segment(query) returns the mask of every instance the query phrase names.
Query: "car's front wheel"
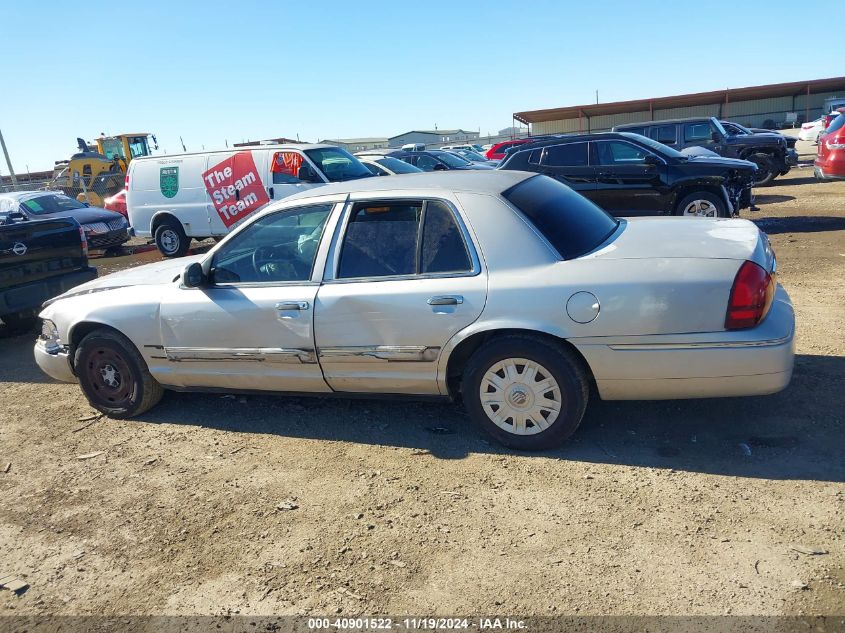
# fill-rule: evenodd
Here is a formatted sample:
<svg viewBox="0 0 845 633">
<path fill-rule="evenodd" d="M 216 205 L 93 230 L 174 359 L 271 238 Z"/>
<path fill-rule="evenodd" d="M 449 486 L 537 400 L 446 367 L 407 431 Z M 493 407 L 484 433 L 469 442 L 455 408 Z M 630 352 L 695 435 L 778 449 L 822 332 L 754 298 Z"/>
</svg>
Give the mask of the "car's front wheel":
<svg viewBox="0 0 845 633">
<path fill-rule="evenodd" d="M 694 192 L 684 197 L 678 204 L 676 208 L 676 214 L 685 217 L 707 217 L 711 218 L 722 217 L 728 217 L 725 201 L 715 194 L 705 191 L 699 192 Z"/>
<path fill-rule="evenodd" d="M 74 356 L 74 369 L 84 393 L 92 406 L 108 416 L 118 418 L 129 418 L 144 412 L 159 402 L 163 395 L 163 388 L 150 373 L 144 360 L 131 341 L 124 336 L 112 330 L 101 329 L 93 332 L 84 337 L 77 347 Z"/>
<path fill-rule="evenodd" d="M 522 450 L 543 450 L 557 447 L 574 433 L 582 419 L 588 399 L 588 380 L 582 364 L 575 354 L 564 347 L 533 336 L 522 335 L 496 337 L 484 345 L 471 357 L 464 373 L 462 384 L 462 394 L 465 406 L 473 419 L 486 432 L 505 446 Z"/>
<path fill-rule="evenodd" d="M 772 157 L 766 154 L 753 154 L 746 159 L 757 164 L 757 170 L 755 178 L 755 186 L 763 186 L 769 184 L 778 174 Z"/>
</svg>

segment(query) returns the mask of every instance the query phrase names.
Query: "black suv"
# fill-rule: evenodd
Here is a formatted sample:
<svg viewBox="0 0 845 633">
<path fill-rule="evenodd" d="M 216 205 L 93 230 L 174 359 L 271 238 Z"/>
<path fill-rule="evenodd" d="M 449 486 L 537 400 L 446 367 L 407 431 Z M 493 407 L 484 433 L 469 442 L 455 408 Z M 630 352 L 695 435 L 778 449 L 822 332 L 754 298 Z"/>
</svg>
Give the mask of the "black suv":
<svg viewBox="0 0 845 633">
<path fill-rule="evenodd" d="M 509 152 L 498 168 L 535 172 L 550 176 L 567 185 L 615 216 L 652 215 L 677 215 L 719 217 L 730 217 L 751 204 L 751 190 L 757 167 L 751 162 L 714 156 L 687 156 L 646 137 L 629 133 L 601 133 L 560 136 L 520 146 Z"/>
<path fill-rule="evenodd" d="M 612 131 L 635 133 L 645 136 L 678 150 L 690 147 L 703 147 L 727 158 L 736 158 L 750 160 L 758 166 L 756 185 L 764 185 L 769 183 L 778 175 L 783 175 L 789 172 L 791 166 L 797 165 L 797 154 L 794 149 L 789 148 L 785 138 L 781 134 L 771 133 L 736 135 L 729 134 L 716 117 L 702 117 L 656 121 L 615 126 Z"/>
</svg>

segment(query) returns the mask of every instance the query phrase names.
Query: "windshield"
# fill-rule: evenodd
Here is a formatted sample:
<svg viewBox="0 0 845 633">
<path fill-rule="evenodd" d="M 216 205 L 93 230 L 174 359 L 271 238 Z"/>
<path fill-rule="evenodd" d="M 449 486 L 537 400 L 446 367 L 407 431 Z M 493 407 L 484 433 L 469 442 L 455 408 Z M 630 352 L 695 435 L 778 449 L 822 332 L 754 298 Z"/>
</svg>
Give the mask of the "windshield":
<svg viewBox="0 0 845 633">
<path fill-rule="evenodd" d="M 341 148 L 333 147 L 327 148 L 308 149 L 304 151 L 308 156 L 325 175 L 330 182 L 337 182 L 374 176 L 355 156 Z"/>
<path fill-rule="evenodd" d="M 21 201 L 20 205 L 25 211 L 34 215 L 41 215 L 68 211 L 78 209 L 85 208 L 84 204 L 66 196 L 57 194 L 49 194 Z"/>
<path fill-rule="evenodd" d="M 385 157 L 374 160 L 396 174 L 403 173 L 420 173 L 422 170 L 410 164 L 398 159 L 390 157 Z"/>
<path fill-rule="evenodd" d="M 451 167 L 458 168 L 466 167 L 471 162 L 461 157 L 447 152 L 432 152 L 433 157 L 434 156 Z"/>
<path fill-rule="evenodd" d="M 468 159 L 471 161 L 481 162 L 485 162 L 488 160 L 476 152 L 471 150 L 461 149 L 463 150 L 457 150 L 463 157 Z"/>
<path fill-rule="evenodd" d="M 507 200 L 523 213 L 558 252 L 563 259 L 571 259 L 579 257 L 593 250 L 605 241 L 617 228 L 620 222 L 582 196 L 563 184 L 549 177 L 538 175 L 521 182 L 502 194 Z"/>
<path fill-rule="evenodd" d="M 656 153 L 662 156 L 680 159 L 686 159 L 687 157 L 678 151 L 652 139 L 641 135 L 628 132 L 620 132 L 621 135 L 641 143 L 647 146 Z"/>
</svg>

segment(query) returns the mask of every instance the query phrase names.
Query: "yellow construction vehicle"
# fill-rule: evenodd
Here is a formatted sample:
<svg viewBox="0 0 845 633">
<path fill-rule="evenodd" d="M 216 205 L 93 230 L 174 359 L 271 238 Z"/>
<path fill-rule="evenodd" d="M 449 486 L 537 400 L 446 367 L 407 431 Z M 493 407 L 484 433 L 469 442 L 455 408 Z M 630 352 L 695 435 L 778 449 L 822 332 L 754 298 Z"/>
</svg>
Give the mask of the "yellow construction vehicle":
<svg viewBox="0 0 845 633">
<path fill-rule="evenodd" d="M 152 139 L 154 146 L 157 150 L 157 142 L 155 136 L 149 133 L 129 133 L 109 136 L 102 135 L 95 140 L 97 151 L 109 160 L 118 160 L 124 172 L 133 158 L 151 155 L 148 139 Z"/>
<path fill-rule="evenodd" d="M 124 187 L 125 175 L 129 163 L 133 158 L 150 155 L 150 148 L 147 138 L 152 138 L 154 146 L 157 150 L 156 136 L 146 133 L 135 133 L 110 136 L 102 135 L 89 145 L 82 138 L 77 138 L 79 151 L 66 160 L 56 161 L 53 177 L 47 188 L 62 190 L 65 194 L 95 206 L 102 206 L 105 198 L 116 194 Z"/>
</svg>

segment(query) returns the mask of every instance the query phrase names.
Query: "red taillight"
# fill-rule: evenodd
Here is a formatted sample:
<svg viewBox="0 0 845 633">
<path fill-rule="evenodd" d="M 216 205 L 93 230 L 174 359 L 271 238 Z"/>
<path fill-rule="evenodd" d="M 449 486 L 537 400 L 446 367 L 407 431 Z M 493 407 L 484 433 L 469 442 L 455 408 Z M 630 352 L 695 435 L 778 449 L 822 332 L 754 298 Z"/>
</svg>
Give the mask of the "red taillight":
<svg viewBox="0 0 845 633">
<path fill-rule="evenodd" d="M 81 241 L 83 257 L 88 258 L 88 246 L 87 237 L 84 230 L 80 225 L 79 230 Z"/>
<path fill-rule="evenodd" d="M 125 177 L 125 187 L 124 187 L 127 191 L 129 188 L 129 184 L 130 180 L 128 172 L 127 173 Z"/>
<path fill-rule="evenodd" d="M 775 282 L 771 275 L 760 266 L 750 261 L 745 261 L 737 273 L 731 290 L 725 322 L 725 329 L 740 329 L 754 327 L 764 319 L 772 303 L 775 290 Z"/>
</svg>

